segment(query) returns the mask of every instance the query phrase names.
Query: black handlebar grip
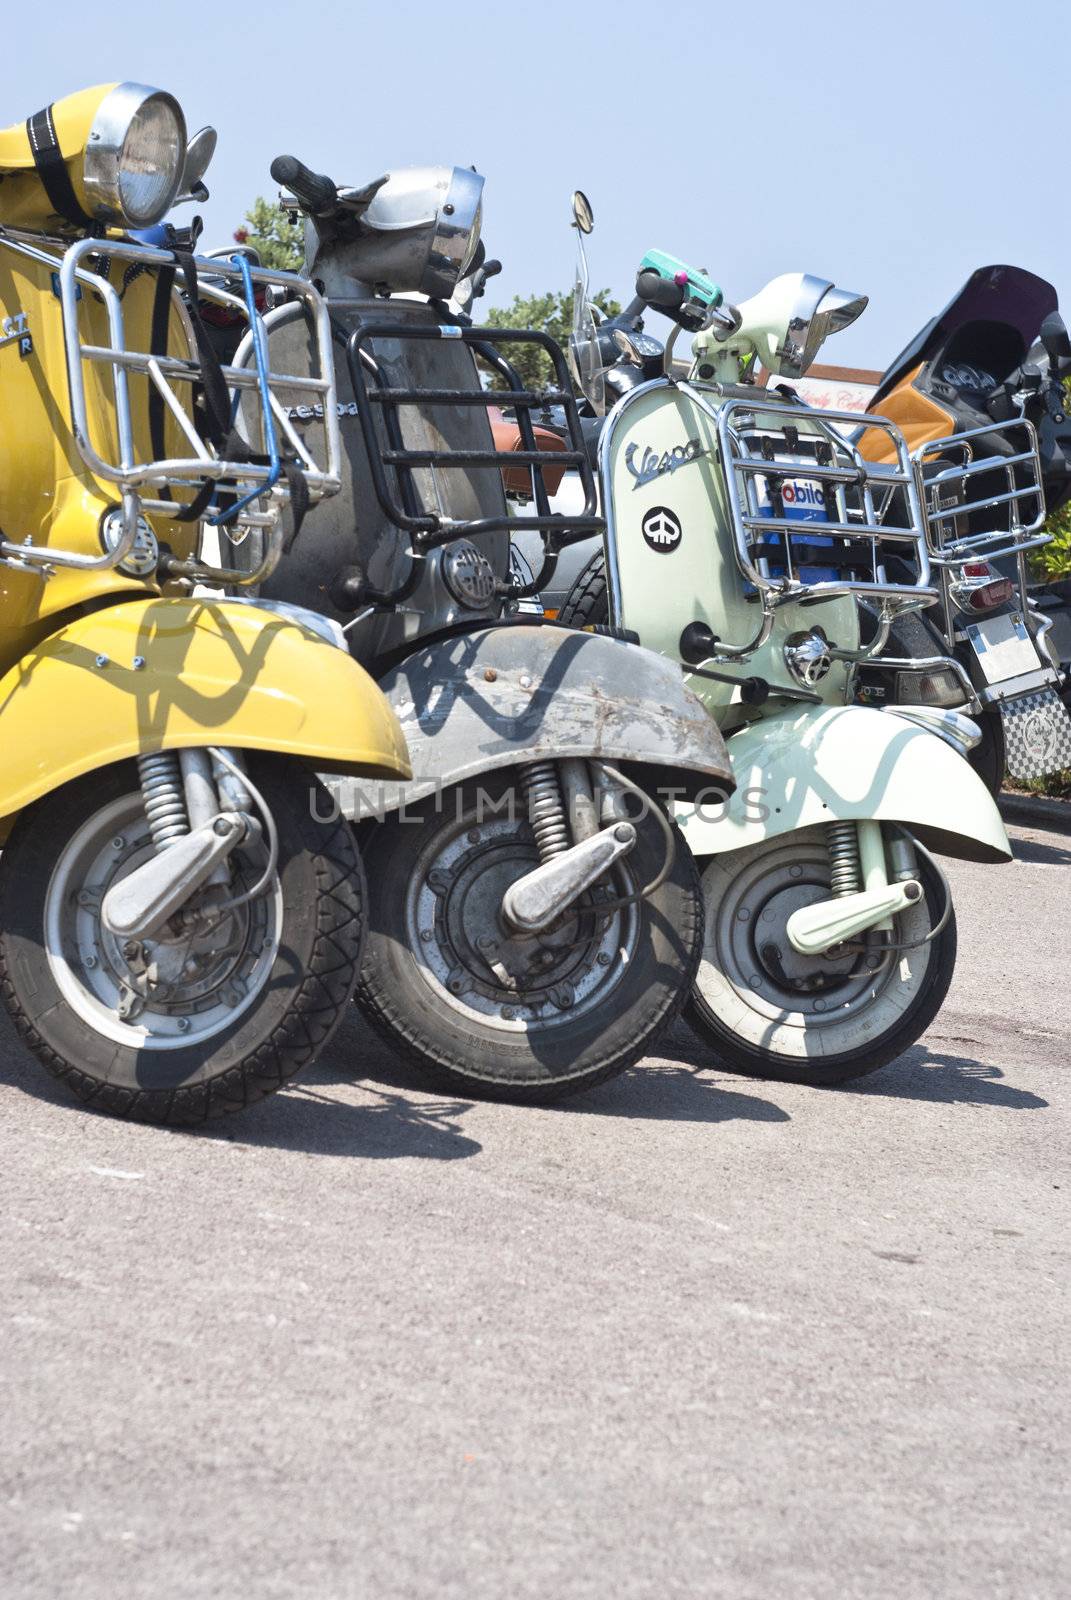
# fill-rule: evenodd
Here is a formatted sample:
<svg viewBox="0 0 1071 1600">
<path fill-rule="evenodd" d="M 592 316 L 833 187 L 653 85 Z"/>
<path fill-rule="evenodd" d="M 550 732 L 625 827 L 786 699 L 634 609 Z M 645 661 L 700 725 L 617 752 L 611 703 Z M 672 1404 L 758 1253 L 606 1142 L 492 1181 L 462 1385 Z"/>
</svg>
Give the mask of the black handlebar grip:
<svg viewBox="0 0 1071 1600">
<path fill-rule="evenodd" d="M 670 311 L 680 309 L 685 299 L 685 287 L 663 277 L 653 270 L 643 270 L 636 275 L 636 293 L 646 303 Z"/>
<path fill-rule="evenodd" d="M 272 161 L 270 171 L 272 178 L 294 195 L 304 210 L 314 215 L 328 215 L 337 208 L 337 186 L 325 175 L 314 172 L 293 156 L 281 155 Z"/>
</svg>

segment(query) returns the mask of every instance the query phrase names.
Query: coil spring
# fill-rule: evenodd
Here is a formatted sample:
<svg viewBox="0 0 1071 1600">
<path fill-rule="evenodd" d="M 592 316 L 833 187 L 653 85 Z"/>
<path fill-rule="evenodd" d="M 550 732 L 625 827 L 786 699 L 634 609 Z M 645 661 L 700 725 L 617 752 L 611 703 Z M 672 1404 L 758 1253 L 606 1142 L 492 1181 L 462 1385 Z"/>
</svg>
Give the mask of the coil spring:
<svg viewBox="0 0 1071 1600">
<path fill-rule="evenodd" d="M 854 821 L 842 821 L 826 824 L 826 836 L 831 864 L 831 889 L 833 897 L 841 897 L 859 892 L 862 888 L 862 877 L 857 827 Z"/>
<path fill-rule="evenodd" d="M 569 848 L 570 836 L 556 768 L 552 761 L 530 763 L 521 769 L 520 778 L 528 808 L 529 819 L 539 851 L 541 862 L 545 862 L 561 854 Z"/>
<path fill-rule="evenodd" d="M 144 806 L 155 849 L 160 854 L 176 839 L 190 832 L 179 758 L 176 752 L 161 752 L 137 757 L 137 761 Z"/>
</svg>

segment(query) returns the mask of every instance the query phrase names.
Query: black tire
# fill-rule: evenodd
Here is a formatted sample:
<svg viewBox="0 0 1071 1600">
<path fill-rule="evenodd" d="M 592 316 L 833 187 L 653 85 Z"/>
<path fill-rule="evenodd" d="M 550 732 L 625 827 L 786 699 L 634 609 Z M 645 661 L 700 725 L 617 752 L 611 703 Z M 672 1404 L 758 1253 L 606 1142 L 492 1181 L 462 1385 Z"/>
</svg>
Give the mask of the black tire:
<svg viewBox="0 0 1071 1600">
<path fill-rule="evenodd" d="M 710 930 L 718 908 L 711 902 L 716 885 L 708 879 L 711 862 L 703 874 L 707 906 L 707 921 L 700 972 L 685 1011 L 686 1021 L 716 1056 L 718 1065 L 736 1074 L 766 1080 L 828 1088 L 866 1076 L 888 1064 L 914 1044 L 936 1016 L 946 996 L 955 968 L 957 941 L 954 911 L 940 934 L 925 949 L 925 966 L 917 990 L 895 1024 L 875 1033 L 855 1048 L 803 1057 L 772 1049 L 744 1037 L 724 1020 L 710 998 L 711 972 L 703 970 L 715 947 Z M 944 907 L 944 890 L 930 864 L 920 856 L 919 870 L 925 893 L 914 921 L 939 918 Z M 801 850 L 819 830 L 804 830 L 793 836 Z M 730 992 L 720 1009 L 732 1012 L 734 997 Z M 762 958 L 753 951 L 754 972 L 762 971 Z M 779 842 L 774 839 L 751 849 L 756 853 Z M 724 990 L 724 972 L 718 968 L 718 981 Z M 765 1037 L 775 1037 L 773 1024 Z M 734 852 L 742 858 L 752 851 Z M 866 1030 L 865 1017 L 859 1026 Z"/>
<path fill-rule="evenodd" d="M 559 610 L 557 619 L 560 623 L 579 628 L 608 624 L 609 610 L 604 554 L 601 550 L 596 552 L 581 571 Z"/>
<path fill-rule="evenodd" d="M 275 933 L 251 1002 L 215 1035 L 189 1047 L 136 1049 L 94 1030 L 65 997 L 48 953 L 46 928 L 51 880 L 66 847 L 87 821 L 140 798 L 136 768 L 130 762 L 107 768 L 47 796 L 19 819 L 0 861 L 0 994 L 26 1047 L 80 1100 L 113 1116 L 186 1127 L 243 1107 L 279 1089 L 318 1054 L 344 1015 L 355 984 L 363 942 L 365 893 L 362 866 L 350 827 L 331 815 L 331 804 L 321 785 L 305 768 L 276 758 L 254 757 L 249 762 L 250 775 L 272 809 L 279 835 L 278 894 L 270 897 Z M 258 960 L 255 942 L 248 959 Z"/>
<path fill-rule="evenodd" d="M 480 838 L 480 794 L 495 804 L 514 789 L 510 774 L 500 774 L 447 789 L 440 798 L 407 808 L 406 819 L 389 818 L 364 835 L 369 874 L 369 932 L 357 999 L 372 1026 L 434 1086 L 485 1098 L 542 1105 L 612 1078 L 640 1058 L 680 1012 L 697 968 L 702 920 L 700 887 L 693 858 L 674 828 L 675 855 L 666 880 L 649 898 L 611 919 L 609 929 L 630 926 L 634 933 L 627 962 L 609 957 L 580 1014 L 563 1015 L 544 999 L 541 1006 L 521 1004 L 478 957 L 474 936 L 447 933 L 455 919 L 460 927 L 465 909 L 461 888 L 438 889 L 434 931 L 416 928 L 426 876 L 463 835 L 467 842 Z M 636 821 L 638 840 L 612 893 L 628 892 L 653 880 L 666 857 L 666 837 L 658 822 L 650 814 Z M 540 860 L 520 801 L 514 821 L 490 824 L 490 843 L 472 844 L 472 852 L 502 850 L 507 883 Z M 434 970 L 435 961 L 451 962 L 457 957 L 467 987 L 454 1000 Z M 500 932 L 494 936 L 500 965 L 519 960 L 522 941 L 511 941 Z M 528 977 L 528 994 L 545 995 L 557 978 Z M 576 919 L 576 930 L 598 925 L 586 912 Z M 594 974 L 601 950 L 589 960 L 582 983 Z M 587 961 L 583 938 L 564 948 L 580 950 Z M 464 857 L 453 876 L 464 881 Z"/>
<path fill-rule="evenodd" d="M 1002 718 L 998 709 L 990 708 L 976 719 L 982 731 L 982 740 L 968 755 L 968 762 L 981 779 L 992 796 L 997 799 L 1002 791 L 1006 770 L 1006 750 Z"/>
</svg>

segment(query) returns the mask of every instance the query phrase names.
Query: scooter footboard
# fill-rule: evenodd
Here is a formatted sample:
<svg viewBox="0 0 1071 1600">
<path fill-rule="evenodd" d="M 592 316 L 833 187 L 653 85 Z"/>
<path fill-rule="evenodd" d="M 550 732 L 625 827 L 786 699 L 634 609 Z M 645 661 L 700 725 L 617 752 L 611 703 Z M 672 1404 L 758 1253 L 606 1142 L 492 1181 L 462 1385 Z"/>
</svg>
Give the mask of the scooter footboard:
<svg viewBox="0 0 1071 1600">
<path fill-rule="evenodd" d="M 856 706 L 795 709 L 750 725 L 729 738 L 728 747 L 736 788 L 726 802 L 711 796 L 676 807 L 676 819 L 697 858 L 724 853 L 818 824 L 846 820 L 890 821 L 908 828 L 927 847 L 945 855 L 989 863 L 1009 861 L 1012 852 L 996 804 L 968 762 L 940 737 L 893 714 Z"/>
<path fill-rule="evenodd" d="M 684 685 L 679 667 L 652 652 L 619 640 L 547 624 L 498 627 L 449 638 L 418 651 L 380 681 L 399 720 L 410 751 L 414 777 L 406 786 L 325 776 L 344 814 L 354 820 L 385 815 L 466 779 L 530 761 L 579 757 L 657 770 L 657 788 L 665 803 L 710 792 L 731 793 L 734 780 L 723 737 L 701 703 Z"/>
</svg>

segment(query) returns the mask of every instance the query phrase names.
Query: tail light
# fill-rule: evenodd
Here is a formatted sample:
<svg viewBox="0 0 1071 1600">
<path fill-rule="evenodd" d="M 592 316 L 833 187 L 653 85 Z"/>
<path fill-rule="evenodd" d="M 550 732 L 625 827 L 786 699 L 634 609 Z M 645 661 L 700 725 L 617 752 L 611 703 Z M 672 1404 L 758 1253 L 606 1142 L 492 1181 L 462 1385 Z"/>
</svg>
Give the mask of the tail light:
<svg viewBox="0 0 1071 1600">
<path fill-rule="evenodd" d="M 976 613 L 984 613 L 1011 602 L 1015 592 L 1014 581 L 999 574 L 988 561 L 976 560 L 965 563 L 960 570 L 960 576 L 951 586 L 952 599 L 961 610 Z"/>
<path fill-rule="evenodd" d="M 954 672 L 949 669 L 939 669 L 935 671 L 924 672 L 898 671 L 895 676 L 895 700 L 902 704 L 943 708 L 954 707 L 964 703 L 965 697 L 960 681 Z"/>
<path fill-rule="evenodd" d="M 203 320 L 212 326 L 225 327 L 245 322 L 246 318 L 242 312 L 236 309 L 203 299 L 199 299 L 198 306 Z M 272 299 L 266 286 L 257 284 L 254 289 L 254 302 L 257 310 L 262 314 L 272 308 Z"/>
</svg>

